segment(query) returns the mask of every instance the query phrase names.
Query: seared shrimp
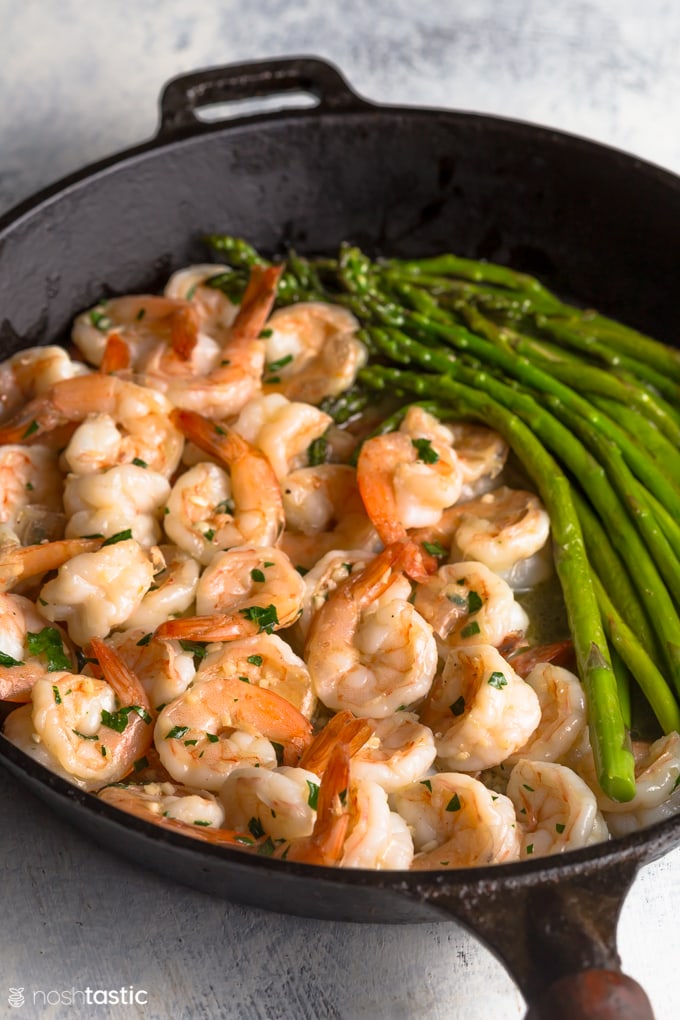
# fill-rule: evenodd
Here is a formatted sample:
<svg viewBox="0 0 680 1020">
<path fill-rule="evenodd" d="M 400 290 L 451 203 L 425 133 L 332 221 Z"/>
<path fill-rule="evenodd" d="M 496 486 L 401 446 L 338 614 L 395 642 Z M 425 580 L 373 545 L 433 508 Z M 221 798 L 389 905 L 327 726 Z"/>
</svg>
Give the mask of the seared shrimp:
<svg viewBox="0 0 680 1020">
<path fill-rule="evenodd" d="M 449 654 L 441 676 L 436 679 L 426 704 L 420 713 L 421 720 L 433 730 L 438 754 L 446 768 L 467 773 L 497 766 L 527 741 L 540 722 L 541 712 L 538 697 L 532 688 L 514 672 L 512 668 L 491 645 L 478 644 L 453 649 Z"/>
<path fill-rule="evenodd" d="M 316 693 L 327 707 L 337 710 L 347 708 L 362 717 L 382 718 L 421 699 L 429 691 L 436 668 L 437 652 L 431 629 L 408 601 L 398 597 L 380 605 L 378 600 L 393 582 L 404 552 L 401 546 L 390 546 L 370 562 L 362 571 L 353 573 L 332 592 L 313 618 L 307 637 L 305 655 Z"/>
<path fill-rule="evenodd" d="M 521 563 L 526 572 L 528 560 L 546 546 L 550 531 L 549 517 L 537 496 L 529 492 L 502 487 L 457 507 L 460 513 L 451 552 L 451 556 L 481 562 L 500 575 L 517 574 Z M 535 584 L 544 577 L 534 575 L 528 583 Z M 516 581 L 513 586 L 525 586 L 526 581 L 523 577 L 518 585 Z"/>
<path fill-rule="evenodd" d="M 200 664 L 197 673 L 197 680 L 207 680 L 222 676 L 237 676 L 268 690 L 272 690 L 295 706 L 307 719 L 311 719 L 316 707 L 316 698 L 313 691 L 309 671 L 304 661 L 294 653 L 290 646 L 276 635 L 265 633 L 256 636 L 227 642 L 219 648 L 209 652 Z"/>
<path fill-rule="evenodd" d="M 81 423 L 72 436 L 63 455 L 69 470 L 77 474 L 87 474 L 121 463 L 142 462 L 145 467 L 169 477 L 178 465 L 184 443 L 182 436 L 169 418 L 171 406 L 163 395 L 115 376 L 95 373 L 58 381 L 47 393 L 30 402 L 17 417 L 0 428 L 0 442 L 19 442 L 33 436 L 38 437 L 69 421 Z"/>
<path fill-rule="evenodd" d="M 284 523 L 281 489 L 267 457 L 232 429 L 214 423 L 190 411 L 174 411 L 171 416 L 187 437 L 204 451 L 217 459 L 229 472 L 229 480 L 215 465 L 199 464 L 180 478 L 173 489 L 169 502 L 165 525 L 168 536 L 200 562 L 207 564 L 219 550 L 245 544 L 263 546 L 274 545 L 279 539 Z"/>
<path fill-rule="evenodd" d="M 226 825 L 232 828 L 250 832 L 256 836 L 265 834 L 274 840 L 293 840 L 311 835 L 316 818 L 316 807 L 321 779 L 314 773 L 301 767 L 282 766 L 275 769 L 266 769 L 254 767 L 241 767 L 231 772 L 221 786 L 219 796 L 223 808 Z"/>
<path fill-rule="evenodd" d="M 387 792 L 391 793 L 426 776 L 436 757 L 436 750 L 434 736 L 431 730 L 420 722 L 415 714 L 403 711 L 383 719 L 368 720 L 374 732 L 364 746 L 352 757 L 351 768 L 353 778 L 374 781 Z"/>
<path fill-rule="evenodd" d="M 322 436 L 332 422 L 332 417 L 310 404 L 301 402 L 292 402 L 281 394 L 272 393 L 253 400 L 242 410 L 233 427 L 242 436 L 265 455 L 272 466 L 277 478 L 281 481 L 294 470 L 308 464 L 308 451 L 311 443 Z"/>
<path fill-rule="evenodd" d="M 104 787 L 99 793 L 100 799 L 142 819 L 163 825 L 165 820 L 187 826 L 208 827 L 220 830 L 224 824 L 224 811 L 220 802 L 215 795 L 207 791 L 198 792 L 169 782 L 160 783 L 128 784 L 118 784 Z M 169 827 L 181 832 L 180 826 L 170 824 Z M 195 835 L 190 829 L 187 834 Z"/>
<path fill-rule="evenodd" d="M 102 540 L 98 538 L 72 538 L 24 546 L 20 546 L 13 542 L 0 546 L 0 591 L 7 591 L 15 587 L 19 582 L 36 578 L 45 573 L 59 568 L 77 555 L 96 551 L 102 546 Z"/>
<path fill-rule="evenodd" d="M 497 432 L 484 426 L 463 422 L 447 424 L 446 428 L 452 436 L 452 443 L 457 455 L 462 474 L 463 484 L 461 499 L 469 500 L 481 495 L 488 490 L 505 465 L 509 450 L 507 443 Z"/>
<path fill-rule="evenodd" d="M 48 391 L 56 382 L 89 372 L 88 368 L 80 362 L 72 360 L 66 350 L 56 346 L 32 347 L 21 351 L 0 363 L 0 422 L 20 411 L 24 404 L 35 397 Z"/>
<path fill-rule="evenodd" d="M 457 773 L 439 773 L 392 794 L 391 803 L 408 825 L 412 833 L 416 852 L 411 868 L 428 869 L 472 867 L 515 861 L 520 857 L 520 841 L 513 803 L 502 794 L 495 794 L 473 777 Z"/>
<path fill-rule="evenodd" d="M 66 528 L 66 538 L 96 534 L 107 538 L 131 528 L 132 537 L 141 545 L 148 548 L 160 540 L 161 530 L 158 518 L 170 492 L 170 485 L 163 475 L 134 464 L 125 464 L 112 467 L 102 472 L 69 476 L 64 487 L 64 509 L 69 518 Z"/>
<path fill-rule="evenodd" d="M 359 550 L 335 549 L 316 559 L 313 568 L 304 574 L 304 592 L 301 615 L 297 624 L 301 635 L 305 639 L 314 615 L 327 600 L 330 594 L 353 573 L 362 570 L 373 557 L 372 553 Z"/>
<path fill-rule="evenodd" d="M 123 624 L 125 628 L 142 628 L 148 633 L 153 631 L 169 618 L 179 616 L 189 609 L 194 601 L 199 579 L 200 569 L 199 564 L 189 555 L 175 546 L 170 545 L 154 546 L 149 552 L 154 571 L 153 582 L 147 590 L 138 606 L 134 609 Z"/>
<path fill-rule="evenodd" d="M 565 766 L 551 762 L 540 762 L 523 759 L 513 768 L 506 792 L 514 804 L 522 832 L 522 857 L 554 854 L 604 841 L 608 838 L 607 826 L 599 810 L 595 795 L 577 774 Z"/>
<path fill-rule="evenodd" d="M 196 607 L 198 616 L 166 621 L 155 632 L 159 638 L 186 638 L 198 641 L 225 641 L 280 629 L 288 626 L 296 620 L 301 610 L 304 587 L 303 580 L 283 552 L 273 547 L 240 546 L 216 555 L 199 580 L 196 592 Z"/>
<path fill-rule="evenodd" d="M 30 600 L 18 595 L 0 593 L 0 701 L 29 701 L 34 684 L 51 670 L 67 668 L 75 663 L 69 648 L 64 646 L 64 634 L 59 627 L 50 627 Z"/>
<path fill-rule="evenodd" d="M 113 650 L 94 637 L 91 646 L 106 679 L 102 680 L 66 672 L 55 672 L 35 684 L 32 694 L 33 705 L 32 714 L 33 727 L 43 746 L 67 773 L 85 789 L 96 789 L 108 783 L 119 781 L 133 769 L 134 762 L 142 757 L 152 741 L 151 707 L 144 688 Z"/>
<path fill-rule="evenodd" d="M 136 676 L 147 692 L 151 704 L 157 711 L 185 691 L 196 675 L 193 651 L 184 651 L 178 642 L 155 640 L 148 631 L 141 627 L 113 633 L 106 640 L 106 644 L 113 648 L 124 663 Z"/>
<path fill-rule="evenodd" d="M 318 405 L 324 397 L 338 395 L 353 384 L 359 370 L 367 360 L 366 348 L 357 336 L 359 324 L 355 317 L 343 307 L 322 302 L 301 302 L 274 312 L 267 323 L 270 334 L 266 340 L 267 373 L 264 380 L 267 389 L 281 392 L 290 399 Z"/>
<path fill-rule="evenodd" d="M 417 585 L 414 603 L 416 609 L 432 626 L 443 656 L 451 646 L 485 643 L 507 651 L 516 645 L 526 631 L 529 621 L 527 614 L 515 599 L 509 585 L 481 563 L 469 561 L 445 565 L 430 577 Z"/>
<path fill-rule="evenodd" d="M 164 295 L 169 298 L 189 301 L 198 314 L 200 328 L 212 336 L 222 336 L 221 331 L 231 327 L 239 311 L 239 305 L 232 303 L 220 289 L 208 285 L 209 281 L 214 280 L 225 273 L 232 272 L 226 265 L 213 263 L 191 265 L 177 271 L 171 275 L 164 289 Z"/>
<path fill-rule="evenodd" d="M 10 531 L 14 530 L 26 507 L 37 505 L 58 513 L 62 510 L 61 490 L 64 478 L 58 466 L 57 453 L 42 445 L 26 446 L 15 444 L 0 446 L 0 525 L 7 525 Z"/>
<path fill-rule="evenodd" d="M 635 769 L 636 793 L 633 799 L 625 803 L 616 802 L 599 793 L 598 802 L 612 836 L 621 836 L 677 814 L 680 810 L 680 734 L 674 731 L 649 744 L 633 744 L 636 760 Z"/>
<path fill-rule="evenodd" d="M 200 789 L 218 791 L 228 775 L 236 768 L 252 765 L 271 769 L 277 766 L 276 744 L 281 746 L 284 764 L 295 765 L 305 747 L 311 740 L 311 725 L 293 705 L 277 694 L 232 675 L 215 677 L 196 683 L 162 710 L 156 723 L 154 738 L 162 763 L 176 781 Z"/>
<path fill-rule="evenodd" d="M 107 636 L 111 630 L 124 624 L 138 607 L 153 582 L 154 572 L 152 562 L 138 543 L 133 540 L 124 540 L 117 543 L 75 556 L 60 567 L 56 577 L 45 584 L 40 593 L 41 612 L 49 621 L 65 621 L 71 639 L 82 647 L 95 637 L 102 638 Z"/>
<path fill-rule="evenodd" d="M 584 732 L 587 724 L 587 713 L 585 693 L 578 677 L 568 670 L 548 662 L 543 662 L 534 667 L 526 677 L 526 682 L 537 693 L 541 711 L 540 722 L 526 743 L 507 758 L 507 762 L 515 762 L 522 758 L 538 761 L 561 761 Z"/>
</svg>

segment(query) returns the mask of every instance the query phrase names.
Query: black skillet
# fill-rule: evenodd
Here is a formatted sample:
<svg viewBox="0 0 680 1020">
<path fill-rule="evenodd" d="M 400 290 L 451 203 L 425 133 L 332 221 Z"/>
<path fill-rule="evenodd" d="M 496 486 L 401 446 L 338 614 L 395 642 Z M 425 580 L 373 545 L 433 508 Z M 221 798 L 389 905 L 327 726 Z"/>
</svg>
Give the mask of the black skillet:
<svg viewBox="0 0 680 1020">
<path fill-rule="evenodd" d="M 677 275 L 680 262 L 680 179 L 623 153 L 575 137 L 513 121 L 460 112 L 375 106 L 356 95 L 335 68 L 316 59 L 298 58 L 211 69 L 172 80 L 161 95 L 161 125 L 154 140 L 93 166 L 47 189 L 0 220 L 0 354 L 4 357 L 23 346 L 64 339 L 73 316 L 103 295 L 159 288 L 173 268 L 208 257 L 200 237 L 213 230 L 241 234 L 266 251 L 329 252 L 348 239 L 373 253 L 415 256 L 450 250 L 502 262 L 535 273 L 564 296 L 591 305 L 671 343 L 677 336 Z M 0 737 L 0 761 L 20 782 L 103 845 L 179 881 L 241 903 L 323 919 L 393 923 L 455 918 L 483 940 L 506 964 L 530 1005 L 529 1017 L 650 1018 L 652 1013 L 644 992 L 620 971 L 615 939 L 617 920 L 626 894 L 640 867 L 680 844 L 680 817 L 609 843 L 547 859 L 483 869 L 421 873 L 341 871 L 308 867 L 221 850 L 148 825 L 68 786 Z M 284 93 L 312 94 L 317 106 L 206 124 L 196 111 L 211 104 Z"/>
</svg>

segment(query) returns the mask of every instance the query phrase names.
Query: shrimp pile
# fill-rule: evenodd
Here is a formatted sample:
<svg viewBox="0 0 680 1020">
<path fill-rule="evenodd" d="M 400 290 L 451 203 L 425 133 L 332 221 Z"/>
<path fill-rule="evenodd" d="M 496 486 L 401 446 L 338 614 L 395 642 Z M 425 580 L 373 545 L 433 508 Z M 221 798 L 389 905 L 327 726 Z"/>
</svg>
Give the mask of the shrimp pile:
<svg viewBox="0 0 680 1020">
<path fill-rule="evenodd" d="M 118 809 L 180 834 L 232 849 L 329 867 L 384 869 L 448 869 L 508 862 L 585 846 L 680 811 L 680 736 L 676 733 L 638 748 L 639 794 L 631 804 L 612 803 L 599 791 L 588 734 L 586 698 L 573 666 L 570 641 L 541 645 L 522 596 L 551 575 L 550 520 L 536 493 L 512 486 L 504 439 L 481 425 L 439 419 L 422 406 L 383 409 L 393 426 L 386 431 L 360 412 L 339 428 L 325 407 L 354 384 L 367 356 L 356 319 L 345 308 L 314 301 L 274 309 L 281 268 L 254 268 L 238 305 L 215 285 L 226 267 L 197 264 L 173 274 L 163 295 L 129 295 L 102 302 L 77 317 L 71 336 L 79 357 L 55 346 L 28 350 L 0 364 L 0 690 L 6 738 L 49 770 Z"/>
</svg>

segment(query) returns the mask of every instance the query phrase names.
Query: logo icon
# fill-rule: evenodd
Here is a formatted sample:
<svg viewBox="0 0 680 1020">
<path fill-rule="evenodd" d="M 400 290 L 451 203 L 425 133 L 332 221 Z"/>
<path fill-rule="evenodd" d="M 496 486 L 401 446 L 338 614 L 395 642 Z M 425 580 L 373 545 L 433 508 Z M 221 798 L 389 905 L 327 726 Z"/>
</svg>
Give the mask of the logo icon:
<svg viewBox="0 0 680 1020">
<path fill-rule="evenodd" d="M 24 987 L 17 988 L 9 987 L 8 1004 L 12 1007 L 19 1007 L 23 1006 L 25 999 L 23 994 L 24 990 Z"/>
</svg>

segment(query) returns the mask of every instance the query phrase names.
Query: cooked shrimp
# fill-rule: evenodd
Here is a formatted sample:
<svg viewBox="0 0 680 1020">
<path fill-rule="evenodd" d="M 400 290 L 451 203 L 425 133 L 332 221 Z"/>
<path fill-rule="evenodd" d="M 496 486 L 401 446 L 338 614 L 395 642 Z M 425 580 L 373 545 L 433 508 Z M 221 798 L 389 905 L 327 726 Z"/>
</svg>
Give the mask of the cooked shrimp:
<svg viewBox="0 0 680 1020">
<path fill-rule="evenodd" d="M 107 679 L 102 680 L 66 672 L 56 672 L 36 682 L 32 694 L 33 706 L 32 715 L 33 727 L 43 746 L 69 774 L 87 789 L 96 789 L 107 783 L 119 781 L 133 769 L 134 762 L 142 757 L 152 741 L 150 706 L 145 690 L 131 671 L 127 669 L 115 652 L 94 637 L 91 646 Z"/>
<path fill-rule="evenodd" d="M 322 302 L 301 302 L 274 312 L 267 323 L 270 334 L 266 340 L 267 372 L 264 381 L 266 388 L 285 394 L 289 399 L 318 404 L 324 397 L 337 395 L 353 385 L 359 370 L 367 360 L 366 348 L 357 336 L 359 324 L 355 317 L 343 307 Z"/>
<path fill-rule="evenodd" d="M 366 510 L 382 539 L 386 544 L 404 539 L 408 529 L 422 527 L 437 523 L 445 509 L 455 503 L 461 493 L 462 479 L 455 452 L 438 438 L 414 437 L 400 431 L 374 437 L 365 441 L 361 448 L 357 466 L 357 480 Z"/>
<path fill-rule="evenodd" d="M 259 336 L 275 298 L 277 283 L 283 267 L 264 268 L 257 266 L 252 269 L 250 279 L 237 314 L 227 329 L 215 329 L 217 342 L 200 333 L 188 351 L 165 345 L 158 347 L 145 361 L 139 377 L 144 384 L 164 392 L 176 407 L 201 413 L 212 419 L 221 419 L 237 414 L 246 404 L 260 393 L 265 356 L 264 342 Z"/>
<path fill-rule="evenodd" d="M 515 762 L 522 758 L 538 761 L 561 761 L 585 730 L 587 723 L 587 713 L 585 693 L 578 677 L 568 670 L 547 662 L 543 662 L 534 667 L 526 677 L 526 682 L 537 693 L 541 711 L 540 722 L 526 743 L 507 758 L 507 762 Z"/>
<path fill-rule="evenodd" d="M 80 422 L 64 452 L 64 459 L 71 471 L 77 474 L 88 474 L 116 464 L 140 461 L 151 470 L 169 477 L 178 465 L 184 443 L 183 438 L 169 418 L 171 406 L 163 395 L 115 376 L 96 373 L 63 380 L 55 384 L 48 392 L 29 403 L 17 417 L 0 429 L 0 442 L 20 442 L 28 436 L 40 436 L 67 422 Z"/>
<path fill-rule="evenodd" d="M 206 331 L 211 336 L 222 336 L 220 331 L 231 326 L 239 311 L 239 305 L 232 303 L 221 290 L 213 286 L 207 286 L 208 282 L 231 272 L 230 268 L 221 264 L 194 264 L 177 271 L 171 275 L 164 289 L 164 295 L 169 298 L 189 301 L 197 311 L 201 329 Z"/>
<path fill-rule="evenodd" d="M 382 718 L 421 699 L 429 690 L 436 669 L 437 651 L 431 628 L 405 599 L 395 598 L 384 604 L 378 604 L 379 597 L 392 585 L 405 551 L 397 545 L 389 547 L 370 562 L 362 571 L 353 573 L 332 592 L 313 618 L 307 637 L 305 655 L 316 693 L 326 706 L 335 710 L 347 708 L 362 717 Z"/>
<path fill-rule="evenodd" d="M 15 542 L 0 546 L 0 591 L 8 591 L 21 581 L 32 578 L 36 578 L 45 573 L 58 568 L 77 555 L 97 551 L 102 545 L 102 539 L 73 538 L 26 546 L 19 546 Z"/>
<path fill-rule="evenodd" d="M 142 628 L 149 632 L 153 631 L 168 618 L 180 615 L 190 608 L 194 601 L 200 572 L 199 564 L 186 553 L 171 544 L 153 547 L 149 552 L 154 569 L 153 582 L 143 597 L 138 607 L 134 609 L 123 625 L 127 628 Z"/>
<path fill-rule="evenodd" d="M 159 541 L 161 534 L 158 516 L 170 493 L 170 485 L 163 475 L 134 464 L 127 463 L 109 468 L 100 473 L 68 476 L 64 488 L 64 509 L 69 518 L 66 528 L 66 537 L 74 537 L 95 534 L 108 538 L 130 528 L 132 536 L 140 545 L 148 548 Z"/>
<path fill-rule="evenodd" d="M 49 670 L 65 668 L 75 663 L 68 646 L 64 647 L 64 634 L 59 627 L 50 627 L 30 600 L 21 596 L 1 593 L 0 598 L 0 701 L 29 701 L 32 689 L 37 680 L 45 676 Z"/>
<path fill-rule="evenodd" d="M 151 704 L 157 711 L 185 691 L 196 675 L 193 652 L 183 650 L 178 642 L 162 641 L 155 640 L 146 628 L 137 628 L 115 632 L 106 639 L 106 644 L 113 648 L 124 663 L 136 676 L 147 692 Z"/>
<path fill-rule="evenodd" d="M 356 718 L 348 709 L 334 715 L 314 737 L 301 756 L 299 765 L 322 776 L 329 764 L 330 759 L 336 747 L 341 744 L 347 751 L 350 758 L 354 758 L 358 752 L 362 749 L 373 733 L 373 724 L 367 720 Z"/>
<path fill-rule="evenodd" d="M 218 798 L 207 791 L 197 791 L 168 782 L 163 783 L 121 784 L 106 787 L 99 792 L 99 798 L 116 807 L 146 820 L 161 824 L 166 819 L 181 823 L 186 826 L 221 828 L 224 823 L 224 810 Z"/>
<path fill-rule="evenodd" d="M 621 836 L 677 814 L 680 810 L 680 734 L 674 731 L 649 744 L 644 743 L 633 746 L 636 760 L 635 766 L 636 794 L 632 800 L 622 803 L 611 800 L 598 791 L 598 802 L 612 836 Z"/>
<path fill-rule="evenodd" d="M 311 835 L 292 841 L 276 853 L 286 859 L 346 868 L 401 869 L 409 868 L 413 855 L 413 843 L 406 823 L 390 809 L 385 791 L 375 783 L 365 780 L 350 781 L 349 770 L 350 757 L 346 746 L 340 742 L 333 751 L 319 788 L 317 818 Z"/>
<path fill-rule="evenodd" d="M 155 631 L 159 638 L 186 638 L 198 641 L 225 641 L 280 629 L 294 623 L 301 610 L 305 584 L 286 555 L 274 547 L 239 546 L 215 556 L 200 578 L 196 590 L 196 616 L 168 621 Z"/>
<path fill-rule="evenodd" d="M 262 633 L 256 636 L 227 642 L 219 648 L 209 652 L 200 664 L 197 673 L 197 680 L 203 681 L 222 676 L 237 676 L 261 687 L 273 691 L 294 705 L 307 719 L 311 719 L 316 707 L 316 698 L 313 691 L 309 671 L 304 661 L 293 652 L 292 648 L 275 634 Z"/>
<path fill-rule="evenodd" d="M 294 470 L 308 464 L 308 450 L 312 442 L 322 436 L 332 422 L 332 417 L 310 404 L 301 402 L 292 402 L 281 394 L 272 393 L 252 400 L 241 412 L 233 427 L 236 431 L 265 455 L 271 464 L 277 478 L 280 482 Z"/>
<path fill-rule="evenodd" d="M 106 637 L 113 628 L 124 625 L 138 606 L 153 582 L 154 572 L 152 562 L 138 543 L 130 539 L 103 547 L 94 552 L 85 552 L 70 559 L 60 567 L 56 577 L 45 584 L 40 593 L 41 611 L 49 621 L 65 621 L 71 640 L 83 647 L 92 639 Z"/>
<path fill-rule="evenodd" d="M 214 465 L 199 464 L 179 479 L 171 494 L 165 526 L 168 536 L 202 563 L 207 564 L 219 550 L 245 544 L 263 546 L 275 545 L 280 536 L 284 522 L 281 489 L 267 457 L 234 430 L 214 423 L 193 412 L 179 410 L 172 413 L 171 418 L 188 438 L 205 452 L 217 458 L 229 472 L 229 479 Z"/>
<path fill-rule="evenodd" d="M 221 786 L 219 796 L 223 808 L 226 825 L 237 830 L 249 831 L 255 836 L 266 834 L 274 840 L 292 840 L 311 835 L 316 817 L 316 807 L 320 783 L 319 777 L 309 770 L 298 767 L 283 766 L 275 769 L 266 769 L 254 767 L 240 767 L 231 772 Z"/>
<path fill-rule="evenodd" d="M 348 464 L 322 464 L 297 469 L 286 476 L 282 483 L 283 503 L 287 529 L 308 535 L 317 535 L 328 531 L 348 514 L 361 514 L 367 520 L 357 485 L 356 470 Z"/>
<path fill-rule="evenodd" d="M 501 487 L 458 507 L 460 514 L 451 554 L 462 559 L 476 560 L 483 563 L 497 573 L 504 574 L 518 567 L 520 561 L 526 561 L 546 545 L 550 531 L 550 523 L 548 515 L 537 496 L 529 492 Z M 531 583 L 537 583 L 538 579 L 533 579 Z"/>
<path fill-rule="evenodd" d="M 451 435 L 452 443 L 457 455 L 463 478 L 462 499 L 469 500 L 481 495 L 488 490 L 505 465 L 509 450 L 507 443 L 497 432 L 484 426 L 464 422 L 448 423 L 446 427 Z"/>
<path fill-rule="evenodd" d="M 162 710 L 156 723 L 154 739 L 162 762 L 174 780 L 196 788 L 218 791 L 226 778 L 235 768 L 255 765 L 271 769 L 277 766 L 276 744 L 282 745 L 283 764 L 294 765 L 311 738 L 311 725 L 295 707 L 279 695 L 233 676 L 216 677 L 196 683 Z"/>
<path fill-rule="evenodd" d="M 528 616 L 515 598 L 508 584 L 481 563 L 469 561 L 441 566 L 435 574 L 417 585 L 414 603 L 415 608 L 433 627 L 442 655 L 451 647 L 481 643 L 508 650 L 515 646 L 524 634 L 529 624 Z"/>
<path fill-rule="evenodd" d="M 21 351 L 0 363 L 0 422 L 19 412 L 26 402 L 49 390 L 56 382 L 89 372 L 88 368 L 80 362 L 74 361 L 62 347 L 51 346 L 29 348 Z"/>
<path fill-rule="evenodd" d="M 522 857 L 555 854 L 601 842 L 608 838 L 607 826 L 599 811 L 595 795 L 577 774 L 565 766 L 551 762 L 540 762 L 523 759 L 513 768 L 506 792 L 514 804 L 522 831 Z"/>
<path fill-rule="evenodd" d="M 14 529 L 26 507 L 37 505 L 59 513 L 62 509 L 61 491 L 64 478 L 58 466 L 57 453 L 42 445 L 26 446 L 11 444 L 0 446 L 0 524 L 5 524 Z"/>
<path fill-rule="evenodd" d="M 439 773 L 394 793 L 391 798 L 392 805 L 409 826 L 412 833 L 416 854 L 411 865 L 413 869 L 431 869 L 473 867 L 516 861 L 520 855 L 520 841 L 513 804 L 506 796 L 494 793 L 473 777 L 458 773 Z"/>
<path fill-rule="evenodd" d="M 313 616 L 327 600 L 331 593 L 354 572 L 362 570 L 373 557 L 372 553 L 359 550 L 335 549 L 316 559 L 313 568 L 304 574 L 304 594 L 302 604 L 302 613 L 296 625 L 304 639 L 309 630 Z M 405 595 L 408 598 L 410 591 Z"/>
<path fill-rule="evenodd" d="M 389 794 L 424 777 L 432 765 L 436 756 L 434 735 L 428 727 L 420 723 L 416 715 L 408 712 L 399 712 L 385 719 L 368 720 L 373 729 L 373 734 L 352 759 L 351 768 L 353 778 L 375 782 Z"/>
<path fill-rule="evenodd" d="M 420 713 L 421 721 L 433 730 L 438 754 L 446 768 L 468 773 L 497 766 L 527 741 L 540 722 L 541 714 L 539 700 L 535 692 L 490 645 L 479 644 L 451 649 L 441 675 L 436 679 L 426 704 Z"/>
</svg>

